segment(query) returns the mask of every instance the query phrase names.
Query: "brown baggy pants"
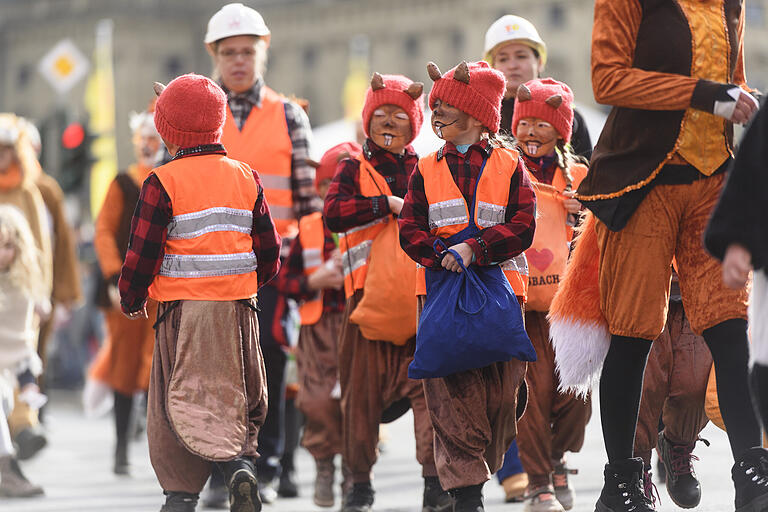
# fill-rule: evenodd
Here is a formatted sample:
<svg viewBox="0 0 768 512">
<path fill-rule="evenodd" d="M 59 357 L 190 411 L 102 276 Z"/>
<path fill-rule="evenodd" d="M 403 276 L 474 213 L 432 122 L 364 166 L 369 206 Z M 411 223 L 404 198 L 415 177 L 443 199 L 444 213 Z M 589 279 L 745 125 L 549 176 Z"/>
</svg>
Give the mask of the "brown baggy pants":
<svg viewBox="0 0 768 512">
<path fill-rule="evenodd" d="M 703 338 L 694 334 L 688 322 L 681 302 L 674 301 L 669 304 L 669 313 L 664 331 L 653 343 L 645 372 L 641 402 L 634 446 L 634 455 L 644 459 L 646 465 L 650 465 L 651 451 L 657 445 L 659 418 L 662 417 L 665 426 L 664 435 L 674 443 L 690 444 L 694 442 L 708 421 L 704 408 L 707 385 L 712 363 L 711 354 Z"/>
<path fill-rule="evenodd" d="M 517 441 L 521 460 L 524 468 L 532 480 L 538 476 L 548 476 L 553 470 L 553 460 L 560 460 L 566 452 L 578 452 L 583 445 L 586 425 L 591 416 L 591 402 L 590 397 L 585 401 L 578 398 L 572 393 L 565 394 L 558 391 L 559 379 L 555 371 L 554 351 L 549 339 L 549 326 L 545 312 L 527 311 L 525 315 L 526 330 L 536 351 L 537 361 L 528 364 L 526 379 L 529 391 L 528 402 L 525 414 L 518 423 L 518 432 Z"/>
<path fill-rule="evenodd" d="M 413 358 L 415 347 L 415 337 L 401 347 L 385 341 L 369 340 L 363 337 L 358 326 L 349 322 L 349 316 L 362 297 L 362 291 L 358 291 L 347 300 L 339 347 L 339 373 L 342 395 L 342 430 L 344 463 L 352 474 L 353 483 L 370 481 L 371 470 L 377 459 L 377 451 L 379 427 L 383 411 L 399 399 L 409 398 L 413 412 L 417 460 L 422 465 L 422 476 L 437 476 L 434 457 L 433 432 L 421 382 L 407 378 L 407 368 Z"/>
<path fill-rule="evenodd" d="M 343 313 L 331 313 L 325 312 L 316 324 L 302 326 L 299 338 L 296 357 L 299 383 L 299 389 L 295 403 L 305 416 L 302 444 L 315 459 L 326 459 L 340 453 L 342 448 L 342 421 L 340 400 L 330 397 L 338 379 L 338 342 L 343 320 Z"/>
<path fill-rule="evenodd" d="M 212 461 L 227 461 L 241 455 L 257 457 L 257 436 L 267 412 L 266 376 L 258 340 L 258 322 L 256 312 L 240 301 L 180 301 L 159 304 L 158 315 L 166 315 L 157 330 L 148 401 L 148 431 L 150 459 L 160 484 L 165 491 L 199 493 L 208 478 Z"/>
<path fill-rule="evenodd" d="M 423 385 L 428 409 L 434 432 L 434 450 L 437 472 L 442 488 L 448 490 L 484 483 L 501 468 L 504 456 L 517 434 L 517 419 L 518 391 L 524 380 L 527 363 L 514 359 L 508 362 L 495 363 L 487 367 L 454 374 L 443 378 L 423 379 Z M 426 296 L 418 296 L 418 317 L 420 318 Z"/>
</svg>

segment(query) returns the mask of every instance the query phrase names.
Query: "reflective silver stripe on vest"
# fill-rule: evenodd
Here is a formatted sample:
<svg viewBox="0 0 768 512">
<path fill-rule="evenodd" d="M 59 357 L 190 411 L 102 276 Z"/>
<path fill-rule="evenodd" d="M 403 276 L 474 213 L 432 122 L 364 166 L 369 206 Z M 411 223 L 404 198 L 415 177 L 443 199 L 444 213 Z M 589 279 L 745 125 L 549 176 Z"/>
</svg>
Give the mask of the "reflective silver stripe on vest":
<svg viewBox="0 0 768 512">
<path fill-rule="evenodd" d="M 269 206 L 270 213 L 274 219 L 287 220 L 291 220 L 295 219 L 293 208 L 279 205 L 269 204 L 269 198 L 267 199 Z"/>
<path fill-rule="evenodd" d="M 372 227 L 378 224 L 387 222 L 389 217 L 381 217 L 383 218 L 376 219 L 372 221 L 367 223 L 350 229 L 344 232 L 338 234 L 340 238 L 343 238 L 350 234 Z"/>
<path fill-rule="evenodd" d="M 168 254 L 164 255 L 159 274 L 163 276 L 177 278 L 195 278 L 225 276 L 250 273 L 257 270 L 257 258 L 254 251 L 242 253 L 207 255 L 188 255 Z"/>
<path fill-rule="evenodd" d="M 371 248 L 372 240 L 366 240 L 355 246 L 348 249 L 342 257 L 345 277 L 366 264 Z"/>
<path fill-rule="evenodd" d="M 197 237 L 206 233 L 222 231 L 233 231 L 250 234 L 252 227 L 252 212 L 248 210 L 220 207 L 216 207 L 196 212 L 174 216 L 168 226 L 168 233 L 167 238 L 171 240 L 188 239 Z"/>
<path fill-rule="evenodd" d="M 529 274 L 527 260 L 524 253 L 521 254 L 503 262 L 500 265 L 502 270 L 509 271 L 515 271 L 522 275 L 526 276 Z"/>
<path fill-rule="evenodd" d="M 463 199 L 454 199 L 435 203 L 429 205 L 428 220 L 430 229 L 435 229 L 451 225 L 455 225 L 468 223 L 466 203 Z"/>
<path fill-rule="evenodd" d="M 303 249 L 302 253 L 303 259 L 304 268 L 305 270 L 320 266 L 323 262 L 322 257 L 322 249 L 311 248 L 313 249 Z"/>
<path fill-rule="evenodd" d="M 505 222 L 506 207 L 481 201 L 477 202 L 476 222 L 479 227 L 484 228 L 491 227 Z"/>
<path fill-rule="evenodd" d="M 281 176 L 268 174 L 260 174 L 259 175 L 262 186 L 266 189 L 287 190 L 291 190 L 291 182 L 290 177 Z"/>
</svg>

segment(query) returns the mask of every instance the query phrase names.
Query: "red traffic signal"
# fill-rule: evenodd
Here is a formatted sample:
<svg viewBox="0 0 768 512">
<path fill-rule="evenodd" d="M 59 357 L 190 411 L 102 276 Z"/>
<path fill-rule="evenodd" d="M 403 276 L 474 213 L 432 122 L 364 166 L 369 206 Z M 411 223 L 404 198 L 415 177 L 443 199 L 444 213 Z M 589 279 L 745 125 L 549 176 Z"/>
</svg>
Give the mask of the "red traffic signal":
<svg viewBox="0 0 768 512">
<path fill-rule="evenodd" d="M 83 127 L 80 123 L 75 122 L 68 125 L 63 132 L 61 140 L 64 148 L 71 149 L 77 148 L 79 146 L 83 143 L 85 136 L 85 131 Z"/>
</svg>

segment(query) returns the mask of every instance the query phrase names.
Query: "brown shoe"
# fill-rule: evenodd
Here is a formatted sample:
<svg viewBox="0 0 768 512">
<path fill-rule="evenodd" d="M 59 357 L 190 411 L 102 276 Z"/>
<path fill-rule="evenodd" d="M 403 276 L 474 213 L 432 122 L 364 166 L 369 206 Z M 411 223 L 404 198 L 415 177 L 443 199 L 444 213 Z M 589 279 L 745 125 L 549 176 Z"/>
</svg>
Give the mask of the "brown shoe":
<svg viewBox="0 0 768 512">
<path fill-rule="evenodd" d="M 525 492 L 529 484 L 529 481 L 527 473 L 517 473 L 505 479 L 501 483 L 505 493 L 505 502 L 522 502 L 524 498 Z"/>
<path fill-rule="evenodd" d="M 333 488 L 335 468 L 333 457 L 323 459 L 316 459 L 316 474 L 314 486 L 314 493 L 313 500 L 315 504 L 320 507 L 333 507 L 335 500 Z"/>
<path fill-rule="evenodd" d="M 9 456 L 0 457 L 0 496 L 18 498 L 39 496 L 44 494 L 43 489 L 39 486 L 32 484 L 23 474 L 15 457 Z"/>
</svg>

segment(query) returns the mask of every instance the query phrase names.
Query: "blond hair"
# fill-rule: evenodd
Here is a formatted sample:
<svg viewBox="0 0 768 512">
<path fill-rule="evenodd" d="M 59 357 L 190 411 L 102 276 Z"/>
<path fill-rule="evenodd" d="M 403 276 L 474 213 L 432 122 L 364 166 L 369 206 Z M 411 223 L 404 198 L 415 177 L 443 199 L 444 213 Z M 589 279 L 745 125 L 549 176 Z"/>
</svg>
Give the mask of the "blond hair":
<svg viewBox="0 0 768 512">
<path fill-rule="evenodd" d="M 10 241 L 15 250 L 15 255 L 8 268 L 0 273 L 7 273 L 10 283 L 34 300 L 39 301 L 44 301 L 48 299 L 41 262 L 42 254 L 36 244 L 28 223 L 20 210 L 13 206 L 7 205 L 0 205 L 0 242 Z"/>
</svg>

